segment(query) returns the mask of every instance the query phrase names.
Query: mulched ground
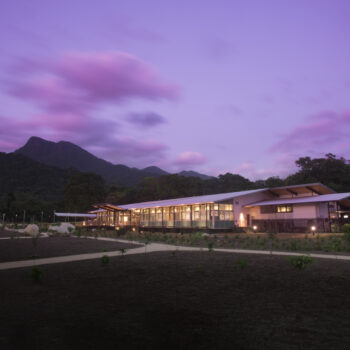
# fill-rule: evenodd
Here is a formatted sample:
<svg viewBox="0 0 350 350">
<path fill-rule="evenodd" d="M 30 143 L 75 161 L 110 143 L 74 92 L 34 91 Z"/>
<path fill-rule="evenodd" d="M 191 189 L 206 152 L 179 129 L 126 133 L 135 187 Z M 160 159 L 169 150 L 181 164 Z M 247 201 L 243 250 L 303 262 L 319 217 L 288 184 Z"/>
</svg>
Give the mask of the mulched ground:
<svg viewBox="0 0 350 350">
<path fill-rule="evenodd" d="M 47 238 L 39 238 L 36 244 L 31 238 L 0 240 L 0 262 L 4 262 L 11 261 L 31 259 L 34 255 L 38 258 L 42 258 L 62 256 L 87 253 L 102 252 L 106 249 L 110 251 L 118 250 L 122 248 L 127 249 L 135 248 L 142 245 L 127 244 L 116 242 L 101 241 L 99 240 L 83 238 L 59 237 L 51 237 Z"/>
<path fill-rule="evenodd" d="M 318 260 L 306 271 L 293 270 L 286 258 L 278 257 L 214 253 L 179 252 L 157 253 L 111 258 L 109 265 L 104 266 L 97 260 L 43 266 L 44 276 L 42 284 L 35 284 L 29 279 L 29 268 L 0 271 L 0 349 L 7 349 L 152 349 L 344 349 L 350 349 L 350 262 Z M 237 268 L 237 259 L 246 259 L 247 266 L 243 271 Z"/>
<path fill-rule="evenodd" d="M 16 231 L 12 231 L 0 229 L 0 237 L 15 237 L 24 236 L 24 234 L 22 233 L 20 233 Z"/>
</svg>

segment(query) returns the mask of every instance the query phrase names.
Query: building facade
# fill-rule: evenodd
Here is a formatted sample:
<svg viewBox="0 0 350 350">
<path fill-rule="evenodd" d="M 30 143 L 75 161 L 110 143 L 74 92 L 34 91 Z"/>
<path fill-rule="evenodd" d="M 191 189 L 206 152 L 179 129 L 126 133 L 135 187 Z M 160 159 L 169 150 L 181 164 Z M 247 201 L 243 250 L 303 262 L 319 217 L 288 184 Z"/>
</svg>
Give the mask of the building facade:
<svg viewBox="0 0 350 350">
<path fill-rule="evenodd" d="M 120 228 L 125 227 L 137 229 L 170 231 L 175 230 L 179 231 L 203 229 L 210 231 L 231 231 L 238 227 L 249 228 L 259 231 L 296 232 L 307 232 L 312 226 L 319 232 L 330 232 L 333 225 L 348 221 L 350 213 L 350 193 L 336 193 L 328 187 L 318 183 L 310 184 L 259 189 L 253 190 L 173 199 L 121 205 L 116 205 L 105 203 L 95 205 L 95 218 L 84 223 L 89 226 L 99 226 Z"/>
</svg>

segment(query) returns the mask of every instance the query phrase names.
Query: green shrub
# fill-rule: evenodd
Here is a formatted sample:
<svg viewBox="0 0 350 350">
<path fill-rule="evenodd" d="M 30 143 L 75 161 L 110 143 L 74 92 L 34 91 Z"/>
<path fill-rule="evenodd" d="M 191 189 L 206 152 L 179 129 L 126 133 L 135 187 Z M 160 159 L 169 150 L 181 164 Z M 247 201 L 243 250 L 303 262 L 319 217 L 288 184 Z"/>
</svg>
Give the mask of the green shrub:
<svg viewBox="0 0 350 350">
<path fill-rule="evenodd" d="M 293 256 L 287 257 L 287 258 L 289 262 L 295 269 L 304 270 L 309 268 L 310 264 L 314 262 L 315 260 L 315 259 L 309 256 L 303 255 L 301 256 Z"/>
<path fill-rule="evenodd" d="M 127 250 L 124 248 L 120 248 L 119 250 L 121 253 L 123 257 L 124 255 L 125 254 Z"/>
<path fill-rule="evenodd" d="M 208 251 L 211 252 L 212 252 L 214 247 L 214 243 L 211 241 L 209 241 L 207 245 L 208 247 Z"/>
<path fill-rule="evenodd" d="M 43 269 L 37 266 L 33 266 L 31 269 L 30 274 L 30 278 L 34 283 L 38 283 L 42 282 L 43 276 Z"/>
<path fill-rule="evenodd" d="M 343 236 L 344 241 L 346 241 L 349 245 L 350 243 L 350 224 L 344 224 L 341 229 L 341 231 L 342 231 L 344 235 Z"/>
<path fill-rule="evenodd" d="M 236 262 L 236 265 L 239 270 L 244 270 L 247 266 L 247 260 L 244 258 L 240 258 L 242 259 L 238 259 Z"/>
<path fill-rule="evenodd" d="M 103 265 L 107 265 L 109 263 L 110 259 L 108 255 L 103 255 L 101 259 L 102 266 Z"/>
</svg>

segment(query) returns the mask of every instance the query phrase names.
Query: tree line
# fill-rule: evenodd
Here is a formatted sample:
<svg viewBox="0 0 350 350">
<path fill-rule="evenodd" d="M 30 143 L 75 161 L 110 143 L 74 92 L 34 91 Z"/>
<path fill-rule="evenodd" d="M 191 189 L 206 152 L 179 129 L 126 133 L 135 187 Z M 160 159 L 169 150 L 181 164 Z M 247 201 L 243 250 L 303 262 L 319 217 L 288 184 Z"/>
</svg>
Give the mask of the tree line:
<svg viewBox="0 0 350 350">
<path fill-rule="evenodd" d="M 45 210 L 44 219 L 49 218 L 53 211 L 84 212 L 92 209 L 91 204 L 105 202 L 119 204 L 193 196 L 264 188 L 320 182 L 339 192 L 350 192 L 350 164 L 348 160 L 330 153 L 321 158 L 302 157 L 295 161 L 299 170 L 283 179 L 277 176 L 270 177 L 264 180 L 252 181 L 238 174 L 226 173 L 215 178 L 203 179 L 196 177 L 187 177 L 176 175 L 166 175 L 158 177 L 146 177 L 138 185 L 130 187 L 115 185 L 106 185 L 101 176 L 91 173 L 74 173 L 64 189 L 60 200 L 56 201 L 43 200 L 30 193 L 10 192 L 0 200 L 0 211 L 12 217 L 17 213 L 21 213 L 26 209 L 28 217 L 35 215 L 38 219 Z"/>
</svg>

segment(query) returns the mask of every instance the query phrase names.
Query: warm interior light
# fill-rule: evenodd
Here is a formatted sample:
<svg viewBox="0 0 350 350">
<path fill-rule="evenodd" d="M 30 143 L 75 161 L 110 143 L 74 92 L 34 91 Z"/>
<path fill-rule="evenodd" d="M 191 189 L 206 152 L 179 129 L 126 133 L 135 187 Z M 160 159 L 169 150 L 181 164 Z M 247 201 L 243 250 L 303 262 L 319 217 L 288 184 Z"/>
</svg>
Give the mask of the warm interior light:
<svg viewBox="0 0 350 350">
<path fill-rule="evenodd" d="M 128 221 L 128 217 L 126 216 L 124 216 L 124 220 L 123 218 L 124 222 L 126 222 Z"/>
<path fill-rule="evenodd" d="M 243 213 L 240 213 L 239 217 L 240 219 L 239 218 L 240 222 L 240 226 L 244 226 L 244 217 Z"/>
</svg>

